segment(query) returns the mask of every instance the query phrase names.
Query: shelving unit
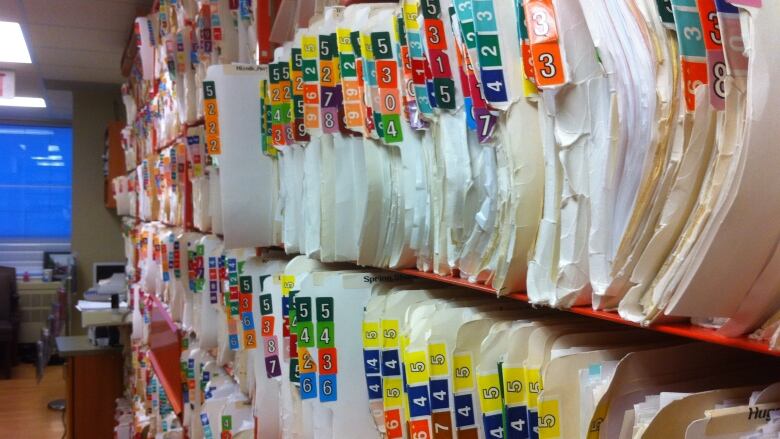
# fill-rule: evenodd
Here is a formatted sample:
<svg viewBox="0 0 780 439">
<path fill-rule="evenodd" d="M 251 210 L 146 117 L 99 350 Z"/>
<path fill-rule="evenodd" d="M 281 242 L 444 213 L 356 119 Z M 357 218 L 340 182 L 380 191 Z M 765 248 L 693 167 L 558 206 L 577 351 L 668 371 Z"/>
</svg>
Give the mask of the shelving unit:
<svg viewBox="0 0 780 439">
<path fill-rule="evenodd" d="M 181 415 L 183 407 L 182 382 L 180 363 L 182 335 L 165 306 L 154 294 L 145 298 L 151 318 L 151 332 L 149 338 L 151 364 L 167 394 L 176 413 Z M 696 326 L 688 322 L 665 323 L 646 326 L 624 320 L 615 312 L 595 310 L 588 306 L 575 306 L 561 311 L 610 322 L 659 332 L 698 341 L 716 344 L 780 358 L 780 351 L 774 351 L 765 343 L 745 337 L 733 338 L 722 336 L 715 330 Z M 491 286 L 473 283 L 455 276 L 443 276 L 414 269 L 399 269 L 394 271 L 412 277 L 444 283 L 496 297 L 499 293 Z M 202 118 L 192 123 L 182 125 L 180 132 L 174 138 L 161 140 L 154 138 L 153 155 L 173 146 L 186 135 L 189 128 L 204 125 Z M 165 224 L 172 227 L 182 227 L 187 231 L 207 234 L 210 231 L 201 231 L 194 227 L 192 217 L 192 184 L 185 178 L 186 201 L 184 225 Z M 529 296 L 521 291 L 501 296 L 507 299 L 530 303 Z M 158 86 L 155 84 L 149 100 L 140 107 L 136 118 L 140 117 L 148 108 L 149 103 L 156 95 Z M 261 0 L 261 3 L 268 3 L 269 11 L 279 7 L 280 0 Z M 258 21 L 258 29 L 263 26 L 264 32 L 270 29 L 272 20 Z M 342 4 L 362 3 L 360 1 L 342 0 Z M 190 166 L 189 157 L 185 157 L 185 170 Z M 138 224 L 144 220 L 133 218 Z M 269 41 L 266 47 L 274 47 Z M 152 10 L 157 9 L 157 1 Z"/>
<path fill-rule="evenodd" d="M 179 366 L 181 348 L 179 331 L 165 307 L 156 296 L 151 295 L 146 306 L 151 306 L 152 328 L 150 339 L 152 365 L 159 379 L 166 391 L 175 411 L 180 414 L 182 406 L 182 384 Z M 650 330 L 699 341 L 711 343 L 777 357 L 780 357 L 780 351 L 771 351 L 766 344 L 746 338 L 731 338 L 720 335 L 714 330 L 696 326 L 689 323 L 670 323 L 647 326 L 643 328 Z M 476 293 L 498 296 L 496 290 L 483 284 L 475 284 L 463 279 L 451 276 L 443 276 L 432 273 L 422 272 L 415 269 L 398 269 L 393 271 L 417 278 L 435 281 L 472 290 Z M 561 312 L 569 312 L 614 323 L 637 327 L 643 326 L 622 319 L 617 313 L 594 310 L 588 306 L 577 306 L 567 309 L 562 309 Z M 501 297 L 508 299 L 530 303 L 527 295 L 523 293 L 512 293 Z"/>
<path fill-rule="evenodd" d="M 773 351 L 765 344 L 745 337 L 735 338 L 726 337 L 719 334 L 715 330 L 693 325 L 687 322 L 659 324 L 647 326 L 643 326 L 623 319 L 615 312 L 594 310 L 589 306 L 577 306 L 562 310 L 564 311 L 634 327 L 642 327 L 646 329 L 691 339 L 750 351 L 780 357 L 780 351 Z M 436 274 L 422 272 L 412 269 L 401 269 L 396 271 L 411 276 L 432 280 L 463 287 L 487 294 L 497 295 L 496 290 L 483 284 L 475 284 L 459 278 L 450 276 L 441 276 Z M 503 297 L 530 303 L 528 296 L 523 293 L 511 293 Z"/>
</svg>

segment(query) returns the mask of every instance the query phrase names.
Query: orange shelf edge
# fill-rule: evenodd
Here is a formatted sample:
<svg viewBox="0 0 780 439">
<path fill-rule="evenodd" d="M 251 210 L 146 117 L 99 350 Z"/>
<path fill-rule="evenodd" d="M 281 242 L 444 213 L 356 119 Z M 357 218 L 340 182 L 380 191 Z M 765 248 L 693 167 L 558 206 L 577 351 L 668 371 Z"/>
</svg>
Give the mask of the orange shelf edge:
<svg viewBox="0 0 780 439">
<path fill-rule="evenodd" d="M 771 350 L 767 344 L 744 337 L 732 338 L 721 335 L 715 330 L 693 325 L 689 323 L 670 323 L 645 326 L 625 320 L 615 312 L 595 310 L 588 306 L 577 306 L 568 309 L 562 308 L 557 310 L 568 312 L 630 326 L 637 327 L 682 337 L 760 353 L 773 356 L 780 357 L 780 351 Z M 460 286 L 498 297 L 496 289 L 484 284 L 476 284 L 460 278 L 419 271 L 415 269 L 399 269 L 394 271 L 414 277 L 438 281 L 453 285 Z M 527 294 L 520 292 L 499 296 L 530 303 Z"/>
<path fill-rule="evenodd" d="M 183 397 L 180 366 L 181 344 L 178 330 L 171 316 L 156 296 L 151 294 L 150 310 L 151 324 L 149 339 L 149 357 L 156 375 L 165 390 L 170 403 L 177 415 L 181 415 L 183 407 Z"/>
</svg>

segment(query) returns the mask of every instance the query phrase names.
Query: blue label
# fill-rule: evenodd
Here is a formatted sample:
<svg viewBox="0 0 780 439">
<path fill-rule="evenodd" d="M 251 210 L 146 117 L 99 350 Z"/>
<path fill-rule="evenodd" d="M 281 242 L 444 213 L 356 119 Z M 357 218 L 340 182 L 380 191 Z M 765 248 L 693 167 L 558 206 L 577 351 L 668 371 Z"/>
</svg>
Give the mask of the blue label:
<svg viewBox="0 0 780 439">
<path fill-rule="evenodd" d="M 317 378 L 316 373 L 306 373 L 300 375 L 300 390 L 302 399 L 313 399 L 317 398 Z"/>
<path fill-rule="evenodd" d="M 456 427 L 461 428 L 475 425 L 474 405 L 471 394 L 454 395 Z"/>
<path fill-rule="evenodd" d="M 368 396 L 370 400 L 380 400 L 383 398 L 382 387 L 382 380 L 381 376 L 377 375 L 366 376 L 366 380 L 368 392 Z"/>
<path fill-rule="evenodd" d="M 532 439 L 539 439 L 538 428 L 538 412 L 535 410 L 527 410 L 527 418 L 528 437 Z"/>
<path fill-rule="evenodd" d="M 438 410 L 444 410 L 449 409 L 449 380 L 445 379 L 431 379 L 429 383 L 431 400 L 431 409 L 435 411 Z"/>
<path fill-rule="evenodd" d="M 529 436 L 527 425 L 527 411 L 525 406 L 506 407 L 507 425 L 507 430 L 506 435 L 507 439 L 527 439 Z"/>
<path fill-rule="evenodd" d="M 482 88 L 485 98 L 489 102 L 505 102 L 508 100 L 505 82 L 503 72 L 501 69 L 486 70 L 482 69 L 480 73 Z"/>
<path fill-rule="evenodd" d="M 736 7 L 725 0 L 715 0 L 716 4 L 716 8 L 718 12 L 738 14 L 739 11 L 737 7 Z"/>
<path fill-rule="evenodd" d="M 382 376 L 397 376 L 401 374 L 401 364 L 399 356 L 399 353 L 397 349 L 390 349 L 382 352 L 382 357 L 381 355 L 382 363 Z"/>
<path fill-rule="evenodd" d="M 364 365 L 365 372 L 367 375 L 372 374 L 380 374 L 380 354 L 379 350 L 371 349 L 363 351 Z"/>
<path fill-rule="evenodd" d="M 229 345 L 231 350 L 238 350 L 239 348 L 239 342 L 238 335 L 236 334 L 230 334 L 229 337 Z"/>
<path fill-rule="evenodd" d="M 243 327 L 244 330 L 250 330 L 255 329 L 255 327 L 253 319 L 253 315 L 251 311 L 248 311 L 243 313 L 242 314 L 241 320 Z"/>
<path fill-rule="evenodd" d="M 503 422 L 502 413 L 490 415 L 483 415 L 483 422 L 485 434 L 487 438 L 503 439 L 505 436 L 503 426 Z"/>
<path fill-rule="evenodd" d="M 467 128 L 472 131 L 476 130 L 477 126 L 476 121 L 474 117 L 473 110 L 473 101 L 471 97 L 465 97 L 464 101 L 466 116 Z"/>
<path fill-rule="evenodd" d="M 337 400 L 337 378 L 335 374 L 333 375 L 321 375 L 319 380 L 320 402 L 332 402 Z"/>
<path fill-rule="evenodd" d="M 407 392 L 409 409 L 411 418 L 416 418 L 430 415 L 431 411 L 430 399 L 428 393 L 428 387 L 425 385 L 420 385 L 416 386 L 409 386 Z"/>
</svg>

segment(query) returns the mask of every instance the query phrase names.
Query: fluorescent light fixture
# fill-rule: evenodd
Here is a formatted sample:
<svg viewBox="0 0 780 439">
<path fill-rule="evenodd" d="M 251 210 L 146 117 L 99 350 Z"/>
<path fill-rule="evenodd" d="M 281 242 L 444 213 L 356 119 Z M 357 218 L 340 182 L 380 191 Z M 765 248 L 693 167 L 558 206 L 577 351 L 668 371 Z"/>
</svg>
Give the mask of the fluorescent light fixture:
<svg viewBox="0 0 780 439">
<path fill-rule="evenodd" d="M 3 41 L 0 45 L 0 62 L 17 63 L 31 63 L 30 55 L 26 44 L 24 38 L 20 24 L 16 22 L 12 22 L 0 21 L 0 41 Z"/>
<path fill-rule="evenodd" d="M 17 128 L 5 127 L 0 129 L 0 134 L 23 135 L 49 136 L 54 134 L 53 130 L 47 129 L 25 128 Z M 22 149 L 26 148 L 26 145 L 19 144 Z"/>
<path fill-rule="evenodd" d="M 0 98 L 0 106 L 17 107 L 45 108 L 46 108 L 46 104 L 45 100 L 41 98 L 29 97 L 20 97 L 18 96 L 13 98 L 8 99 L 4 99 Z"/>
<path fill-rule="evenodd" d="M 64 167 L 66 163 L 62 162 L 54 161 L 56 162 L 36 162 L 36 165 L 42 167 Z"/>
</svg>

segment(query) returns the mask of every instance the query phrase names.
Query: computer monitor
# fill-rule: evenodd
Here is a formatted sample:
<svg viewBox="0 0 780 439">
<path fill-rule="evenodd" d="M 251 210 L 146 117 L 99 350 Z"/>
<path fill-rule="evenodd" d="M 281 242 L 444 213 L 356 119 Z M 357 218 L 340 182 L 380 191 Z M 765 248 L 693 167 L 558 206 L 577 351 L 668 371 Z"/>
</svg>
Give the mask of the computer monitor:
<svg viewBox="0 0 780 439">
<path fill-rule="evenodd" d="M 125 262 L 98 262 L 93 264 L 93 285 L 97 285 L 98 281 L 110 278 L 113 274 L 118 273 L 125 273 Z"/>
</svg>

